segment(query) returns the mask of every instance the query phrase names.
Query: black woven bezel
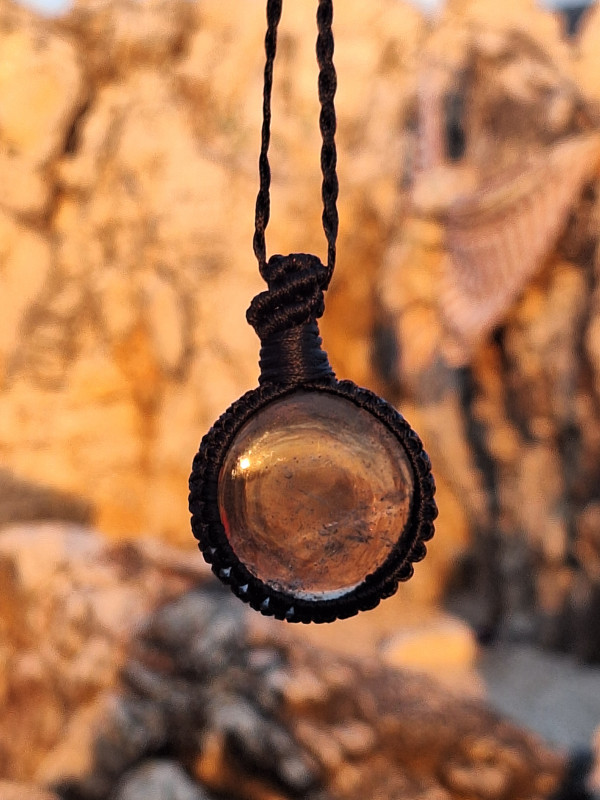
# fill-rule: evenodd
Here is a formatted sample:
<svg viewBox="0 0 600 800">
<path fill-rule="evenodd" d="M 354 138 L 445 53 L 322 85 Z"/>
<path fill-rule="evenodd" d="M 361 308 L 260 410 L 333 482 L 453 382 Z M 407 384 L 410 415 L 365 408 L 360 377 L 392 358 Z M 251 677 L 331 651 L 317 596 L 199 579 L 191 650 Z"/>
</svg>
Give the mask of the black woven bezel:
<svg viewBox="0 0 600 800">
<path fill-rule="evenodd" d="M 392 406 L 370 391 L 351 382 L 331 380 L 291 386 L 267 384 L 245 394 L 232 404 L 216 422 L 204 437 L 194 461 L 189 483 L 190 490 L 189 503 L 193 533 L 205 558 L 218 578 L 230 587 L 239 598 L 261 613 L 294 622 L 311 622 L 322 623 L 352 616 L 361 611 L 373 608 L 383 599 L 396 593 L 398 582 L 408 580 L 413 574 L 413 564 L 426 556 L 426 542 L 432 538 L 437 510 L 434 498 L 435 488 L 430 461 L 418 436 L 402 416 Z M 414 493 L 410 516 L 403 530 L 399 532 L 397 544 L 384 563 L 373 573 L 366 576 L 361 584 L 339 597 L 327 599 L 307 599 L 275 589 L 254 576 L 237 557 L 228 540 L 218 510 L 218 479 L 225 456 L 238 431 L 253 415 L 270 403 L 295 393 L 308 391 L 320 391 L 343 397 L 369 412 L 386 426 L 402 444 L 414 472 Z"/>
</svg>

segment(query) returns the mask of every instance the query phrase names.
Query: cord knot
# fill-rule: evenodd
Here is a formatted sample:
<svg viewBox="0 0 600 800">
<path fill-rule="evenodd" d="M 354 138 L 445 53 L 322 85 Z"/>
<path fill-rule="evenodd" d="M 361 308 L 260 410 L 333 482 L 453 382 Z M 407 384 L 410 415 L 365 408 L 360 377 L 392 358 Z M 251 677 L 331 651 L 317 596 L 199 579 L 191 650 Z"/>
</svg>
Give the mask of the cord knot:
<svg viewBox="0 0 600 800">
<path fill-rule="evenodd" d="M 324 290 L 328 284 L 329 272 L 317 256 L 301 253 L 286 256 L 276 255 L 271 257 L 261 272 L 268 285 L 268 290 L 260 293 L 252 300 L 246 316 L 261 340 L 260 366 L 261 370 L 260 383 L 304 383 L 321 378 L 334 376 L 325 352 L 321 349 L 321 340 L 316 320 L 322 316 L 324 311 Z"/>
<path fill-rule="evenodd" d="M 324 288 L 327 284 L 328 272 L 317 256 L 301 253 L 287 256 L 275 255 L 270 258 L 261 272 L 268 285 L 268 291 L 262 292 L 253 299 L 247 313 L 247 319 L 262 341 L 270 335 L 313 321 L 321 317 L 324 311 Z"/>
</svg>

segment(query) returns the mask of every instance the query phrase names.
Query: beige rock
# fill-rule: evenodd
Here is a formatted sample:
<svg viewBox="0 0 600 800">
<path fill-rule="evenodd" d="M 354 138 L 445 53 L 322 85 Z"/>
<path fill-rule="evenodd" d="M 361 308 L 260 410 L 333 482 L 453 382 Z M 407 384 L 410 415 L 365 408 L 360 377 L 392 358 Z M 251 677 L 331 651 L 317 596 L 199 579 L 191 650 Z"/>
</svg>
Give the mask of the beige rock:
<svg viewBox="0 0 600 800">
<path fill-rule="evenodd" d="M 421 621 L 419 625 L 407 626 L 387 640 L 382 647 L 383 658 L 388 664 L 427 673 L 450 689 L 470 696 L 483 697 L 485 693 L 484 686 L 476 671 L 476 661 L 478 649 L 473 632 L 463 621 L 449 615 L 439 614 Z"/>
<path fill-rule="evenodd" d="M 509 0 L 500 7 L 491 0 L 449 0 L 444 11 L 445 16 L 461 25 L 468 24 L 478 26 L 490 44 L 494 43 L 493 51 L 497 53 L 499 49 L 498 40 L 493 34 L 521 32 L 537 41 L 563 66 L 569 68 L 571 61 L 568 45 L 565 40 L 561 21 L 559 15 L 552 13 L 533 0 Z"/>
<path fill-rule="evenodd" d="M 462 794 L 480 796 L 492 796 L 504 793 L 508 787 L 510 780 L 509 773 L 498 766 L 479 765 L 477 769 L 467 768 L 460 765 L 453 765 L 446 771 L 446 779 L 451 789 Z"/>
<path fill-rule="evenodd" d="M 127 640 L 151 610 L 180 593 L 207 574 L 198 560 L 189 564 L 176 552 L 161 544 L 109 546 L 95 534 L 74 526 L 49 523 L 4 529 L 0 543 L 0 570 L 4 589 L 0 601 L 0 629 L 4 643 L 0 716 L 13 722 L 0 727 L 0 751 L 6 778 L 49 784 L 55 779 L 86 773 L 91 763 L 94 739 L 111 709 L 111 699 L 124 658 Z"/>
<path fill-rule="evenodd" d="M 79 3 L 58 23 L 43 23 L 33 15 L 15 25 L 4 46 L 19 54 L 11 69 L 13 78 L 32 61 L 31 92 L 49 91 L 60 75 L 54 61 L 60 54 L 65 86 L 60 105 L 42 105 L 21 156 L 36 167 L 26 172 L 40 182 L 39 191 L 28 188 L 24 169 L 14 167 L 10 187 L 29 203 L 43 190 L 52 206 L 44 238 L 17 226 L 15 247 L 7 252 L 6 291 L 11 294 L 25 258 L 32 276 L 0 328 L 0 359 L 10 366 L 10 379 L 0 391 L 0 456 L 18 478 L 26 480 L 35 470 L 35 481 L 80 496 L 95 509 L 95 522 L 110 535 L 156 534 L 192 546 L 186 500 L 189 465 L 203 433 L 235 398 L 257 383 L 258 341 L 244 319 L 249 300 L 263 287 L 252 255 L 253 211 L 256 192 L 263 70 L 264 9 L 255 4 L 240 16 L 236 2 L 190 4 L 176 0 L 144 3 L 103 1 Z M 335 369 L 361 383 L 374 384 L 369 336 L 374 321 L 373 278 L 387 229 L 398 207 L 397 172 L 389 166 L 404 159 L 405 138 L 397 134 L 406 110 L 407 91 L 425 28 L 422 16 L 409 5 L 389 0 L 368 7 L 355 0 L 336 9 L 340 178 L 346 188 L 339 204 L 345 224 L 340 235 L 339 262 L 323 329 Z M 315 8 L 306 1 L 287 7 L 282 19 L 273 100 L 273 218 L 267 234 L 269 252 L 325 251 L 321 226 Z M 21 130 L 15 90 L 6 106 L 7 130 Z M 83 65 L 89 104 L 82 107 L 83 83 L 77 61 Z M 44 46 L 32 53 L 36 37 L 49 30 Z M 13 223 L 8 220 L 6 241 L 11 242 Z"/>
<path fill-rule="evenodd" d="M 337 741 L 348 759 L 364 756 L 373 751 L 377 743 L 377 735 L 373 728 L 364 722 L 356 721 L 349 721 L 344 724 L 336 725 L 332 731 L 332 738 Z"/>
<path fill-rule="evenodd" d="M 424 623 L 411 629 L 404 630 L 385 644 L 384 653 L 386 660 L 391 664 L 428 670 L 441 670 L 447 668 L 472 667 L 477 655 L 477 646 L 472 632 L 466 624 L 457 618 L 447 615 L 433 617 Z"/>
<path fill-rule="evenodd" d="M 577 53 L 566 44 L 557 18 L 529 0 L 514 0 L 501 8 L 492 2 L 458 2 L 450 2 L 425 41 L 413 91 L 416 123 L 409 179 L 410 207 L 392 232 L 377 275 L 377 295 L 388 344 L 388 393 L 409 397 L 436 470 L 456 496 L 467 526 L 476 537 L 478 605 L 491 626 L 540 615 L 556 643 L 579 636 L 561 624 L 560 610 L 575 587 L 572 568 L 567 567 L 570 539 L 587 504 L 596 502 L 600 424 L 598 418 L 598 267 L 595 253 L 599 235 L 597 193 L 598 166 L 597 109 L 583 97 L 575 76 Z M 588 527 L 575 546 L 587 576 L 596 575 L 600 560 Z M 462 324 L 474 326 L 471 350 L 458 332 Z M 582 621 L 580 628 L 596 641 L 600 633 Z M 592 36 L 595 16 L 589 15 L 587 35 Z M 552 580 L 560 597 L 550 601 Z M 549 185 L 553 171 L 556 191 Z"/>
<path fill-rule="evenodd" d="M 26 159 L 18 155 L 5 155 L 0 152 L 0 174 L 6 188 L 2 198 L 1 207 L 8 212 L 27 217 L 40 217 L 48 208 L 51 200 L 53 184 L 43 172 L 32 170 L 31 165 Z"/>
<path fill-rule="evenodd" d="M 588 780 L 588 787 L 591 793 L 600 793 L 600 729 L 597 729 L 594 735 L 593 740 L 594 766 Z"/>
<path fill-rule="evenodd" d="M 44 170 L 51 160 L 65 149 L 69 130 L 84 101 L 85 91 L 76 51 L 72 44 L 40 21 L 5 29 L 0 38 L 0 96 L 2 100 L 0 112 L 0 177 L 4 187 L 1 206 L 21 214 L 40 214 L 47 208 L 52 192 L 52 180 Z"/>
<path fill-rule="evenodd" d="M 433 361 L 438 356 L 439 344 L 443 334 L 437 309 L 416 303 L 405 310 L 401 317 L 398 328 L 398 334 L 399 341 L 410 342 L 410 347 L 403 352 L 403 370 L 407 380 L 411 382 L 415 380 L 423 369 L 431 366 Z"/>
<path fill-rule="evenodd" d="M 578 55 L 576 62 L 576 74 L 578 83 L 586 97 L 596 104 L 600 103 L 600 91 L 597 78 L 600 71 L 600 10 L 597 5 L 593 5 L 585 17 L 584 23 L 578 37 L 577 47 Z"/>
<path fill-rule="evenodd" d="M 57 36 L 44 36 L 41 30 L 17 29 L 3 35 L 0 41 L 0 93 L 3 99 L 0 115 L 3 142 L 6 149 L 20 154 L 33 166 L 44 164 L 64 146 L 64 140 L 82 91 L 82 82 L 74 47 L 67 41 Z"/>
<path fill-rule="evenodd" d="M 4 800 L 58 800 L 57 796 L 34 786 L 3 781 L 0 781 L 0 797 Z"/>
<path fill-rule="evenodd" d="M 203 433 L 230 402 L 256 383 L 258 342 L 243 317 L 250 298 L 262 287 L 251 252 L 262 92 L 264 9 L 254 4 L 240 16 L 237 2 L 80 2 L 61 22 L 49 22 L 4 3 L 0 52 L 5 47 L 2 130 L 23 144 L 5 164 L 7 207 L 1 220 L 0 286 L 3 298 L 17 294 L 0 321 L 0 459 L 16 478 L 77 495 L 94 510 L 95 523 L 113 536 L 152 534 L 192 546 L 186 500 L 188 467 Z M 341 226 L 338 263 L 321 328 L 336 372 L 397 397 L 399 384 L 410 397 L 402 409 L 424 437 L 441 479 L 439 535 L 416 583 L 404 587 L 399 604 L 439 599 L 453 559 L 464 550 L 470 525 L 488 530 L 491 516 L 486 480 L 469 440 L 470 425 L 448 371 L 461 353 L 439 309 L 439 284 L 449 228 L 438 213 L 506 168 L 519 170 L 522 158 L 591 125 L 576 112 L 580 105 L 568 48 L 561 41 L 556 18 L 526 2 L 511 2 L 500 14 L 491 3 L 453 3 L 440 22 L 428 26 L 413 7 L 395 0 L 366 4 L 352 0 L 335 9 Z M 273 97 L 273 218 L 267 234 L 269 252 L 304 250 L 324 254 L 320 217 L 314 4 L 305 0 L 284 9 Z M 506 339 L 519 352 L 536 409 L 530 426 L 546 448 L 558 429 L 555 418 L 571 403 L 567 391 L 549 401 L 547 374 L 540 380 L 540 347 L 547 356 L 581 311 L 576 298 L 586 294 L 581 272 L 560 268 L 550 283 L 530 288 L 511 317 L 515 332 Z M 504 528 L 513 524 L 530 484 L 518 466 L 519 426 L 499 412 L 505 387 L 493 378 L 499 363 L 489 348 L 475 366 L 481 390 L 473 408 L 486 431 L 485 445 L 501 472 Z M 444 98 L 460 89 L 468 92 L 467 156 L 456 164 L 446 160 Z M 375 375 L 372 331 L 383 326 L 398 340 L 399 357 L 391 384 Z M 600 439 L 595 426 L 581 426 L 587 476 L 592 474 Z M 558 555 L 564 524 L 546 506 L 547 550 Z M 559 468 L 537 452 L 527 463 L 543 466 L 556 500 Z M 566 386 L 573 349 L 565 348 L 553 379 Z M 593 317 L 585 339 L 592 367 L 599 363 Z M 555 321 L 545 340 L 533 320 L 545 309 Z M 593 398 L 578 396 L 573 403 L 580 420 L 590 416 Z M 21 218 L 44 206 L 48 212 L 34 224 Z M 31 127 L 21 113 L 23 98 L 30 98 Z M 22 96 L 13 88 L 25 71 Z M 410 181 L 414 208 L 408 214 Z"/>
<path fill-rule="evenodd" d="M 1 299 L 0 328 L 0 385 L 10 377 L 11 366 L 19 359 L 19 349 L 28 315 L 40 300 L 42 289 L 48 279 L 51 268 L 51 252 L 49 242 L 37 232 L 20 227 L 8 216 L 0 211 L 0 294 Z"/>
<path fill-rule="evenodd" d="M 226 183 L 230 181 L 228 168 L 197 153 L 193 137 L 176 98 L 151 71 L 135 75 L 131 83 L 100 93 L 93 117 L 82 129 L 80 151 L 65 163 L 62 180 L 75 191 L 94 189 L 87 202 L 66 204 L 58 219 L 60 241 L 58 276 L 45 295 L 45 311 L 61 309 L 43 324 L 30 320 L 31 335 L 21 349 L 19 374 L 24 386 L 23 401 L 30 391 L 41 407 L 61 401 L 70 410 L 44 438 L 41 457 L 60 463 L 47 480 L 86 496 L 98 510 L 98 525 L 115 534 L 142 529 L 189 542 L 186 502 L 187 472 L 200 435 L 236 396 L 251 385 L 256 371 L 256 339 L 244 320 L 245 306 L 260 284 L 258 276 L 248 257 L 227 259 L 228 244 L 211 233 L 228 217 Z M 227 303 L 233 319 L 228 324 L 212 300 L 230 287 Z M 137 175 L 135 202 L 121 182 L 122 173 Z M 214 293 L 203 292 L 201 283 L 216 269 Z M 21 459 L 15 451 L 17 472 L 27 473 L 26 455 Z M 108 147 L 111 155 L 100 170 L 95 159 Z M 114 116 L 122 119 L 118 138 L 111 134 Z M 173 402 L 187 413 L 182 417 L 173 414 Z M 172 486 L 180 486 L 173 504 Z M 14 390 L 9 405 L 17 403 Z M 50 382 L 52 392 L 43 391 Z"/>
<path fill-rule="evenodd" d="M 428 677 L 385 665 L 379 655 L 365 652 L 351 658 L 308 645 L 297 630 L 265 618 L 259 633 L 255 616 L 220 586 L 203 582 L 204 574 L 178 552 L 156 542 L 111 545 L 89 530 L 61 525 L 10 527 L 0 539 L 0 576 L 5 590 L 0 596 L 0 638 L 6 648 L 0 673 L 8 686 L 0 701 L 0 753 L 7 778 L 60 788 L 61 793 L 90 798 L 113 796 L 159 750 L 168 751 L 174 763 L 184 764 L 209 792 L 226 792 L 235 798 L 286 798 L 304 796 L 316 784 L 346 800 L 368 797 L 418 797 L 460 798 L 469 792 L 498 800 L 524 797 L 533 784 L 540 799 L 557 791 L 565 772 L 565 757 L 489 710 L 484 703 L 446 691 Z"/>
<path fill-rule="evenodd" d="M 174 4 L 166 0 L 153 0 L 141 4 L 133 2 L 115 2 L 111 0 L 85 0 L 75 3 L 73 8 L 59 24 L 72 35 L 76 37 L 85 50 L 87 70 L 103 76 L 122 73 L 141 64 L 152 64 L 160 67 L 176 56 L 183 43 L 194 16 L 193 6 L 178 3 Z"/>
<path fill-rule="evenodd" d="M 329 731 L 324 731 L 322 727 L 305 720 L 300 720 L 296 725 L 294 731 L 295 735 L 302 744 L 312 755 L 319 758 L 328 770 L 334 771 L 340 767 L 344 760 L 344 754 L 342 747 L 337 738 L 332 737 Z"/>
</svg>

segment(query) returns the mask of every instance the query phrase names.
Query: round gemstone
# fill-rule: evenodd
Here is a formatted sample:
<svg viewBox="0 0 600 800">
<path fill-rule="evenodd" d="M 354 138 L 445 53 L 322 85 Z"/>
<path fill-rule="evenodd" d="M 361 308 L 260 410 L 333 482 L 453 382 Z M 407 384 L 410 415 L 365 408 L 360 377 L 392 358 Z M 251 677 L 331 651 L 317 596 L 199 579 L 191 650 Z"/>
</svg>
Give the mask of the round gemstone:
<svg viewBox="0 0 600 800">
<path fill-rule="evenodd" d="M 305 391 L 277 400 L 257 412 L 236 434 L 219 474 L 218 497 L 220 515 L 229 541 L 237 556 L 256 577 L 272 587 L 299 597 L 318 599 L 336 598 L 353 589 L 387 560 L 408 521 L 414 486 L 412 470 L 402 444 L 382 422 L 349 400 L 325 392 Z"/>
</svg>

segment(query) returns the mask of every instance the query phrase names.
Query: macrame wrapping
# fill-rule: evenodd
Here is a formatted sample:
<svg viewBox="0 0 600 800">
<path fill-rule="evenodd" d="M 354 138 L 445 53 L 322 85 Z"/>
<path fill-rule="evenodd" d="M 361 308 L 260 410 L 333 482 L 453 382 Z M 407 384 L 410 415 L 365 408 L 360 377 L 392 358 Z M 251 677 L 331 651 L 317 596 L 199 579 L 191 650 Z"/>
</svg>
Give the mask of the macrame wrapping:
<svg viewBox="0 0 600 800">
<path fill-rule="evenodd" d="M 190 504 L 192 511 L 192 529 L 205 558 L 218 578 L 230 586 L 237 596 L 262 613 L 292 622 L 330 622 L 337 618 L 346 618 L 377 606 L 381 600 L 394 594 L 399 582 L 408 580 L 413 574 L 413 564 L 422 560 L 426 554 L 426 542 L 432 538 L 437 510 L 433 497 L 435 490 L 430 461 L 418 436 L 399 413 L 375 394 L 350 382 L 329 380 L 303 384 L 302 389 L 329 393 L 345 398 L 380 420 L 403 444 L 415 476 L 415 489 L 408 523 L 403 531 L 399 531 L 396 547 L 382 566 L 373 574 L 367 575 L 360 586 L 338 598 L 323 600 L 305 600 L 274 589 L 254 575 L 239 560 L 230 545 L 218 512 L 217 491 L 220 470 L 227 451 L 240 428 L 262 408 L 297 391 L 298 385 L 266 384 L 242 396 L 223 414 L 204 438 L 194 462 L 190 485 Z"/>
<path fill-rule="evenodd" d="M 298 384 L 324 377 L 334 377 L 325 352 L 321 351 L 321 340 L 316 322 L 324 313 L 324 288 L 328 275 L 327 271 L 316 256 L 304 254 L 293 254 L 287 257 L 273 256 L 265 266 L 263 272 L 269 288 L 254 298 L 247 313 L 247 320 L 255 329 L 261 341 L 260 363 L 261 373 L 259 383 L 275 383 Z"/>
</svg>

